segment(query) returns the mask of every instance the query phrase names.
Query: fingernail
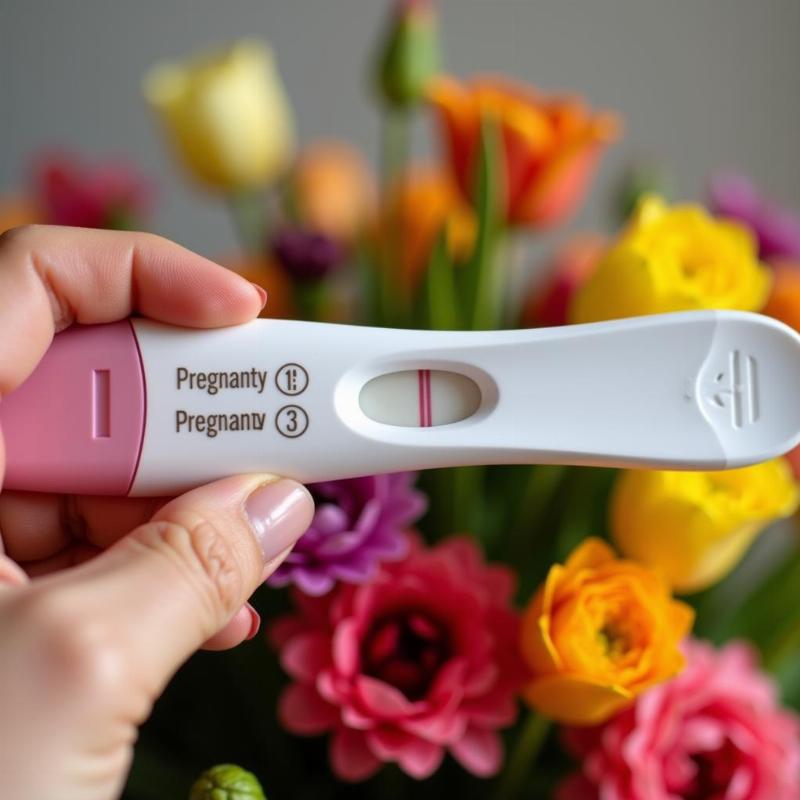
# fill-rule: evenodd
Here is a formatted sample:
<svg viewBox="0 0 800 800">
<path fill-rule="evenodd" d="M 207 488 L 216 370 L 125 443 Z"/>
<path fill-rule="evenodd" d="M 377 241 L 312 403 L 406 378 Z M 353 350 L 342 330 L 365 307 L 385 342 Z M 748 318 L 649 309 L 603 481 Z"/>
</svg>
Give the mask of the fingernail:
<svg viewBox="0 0 800 800">
<path fill-rule="evenodd" d="M 251 282 L 251 284 L 256 290 L 259 296 L 261 303 L 261 310 L 265 307 L 268 297 L 266 290 L 258 284 Z"/>
<path fill-rule="evenodd" d="M 263 485 L 254 491 L 247 499 L 245 509 L 255 536 L 261 549 L 265 563 L 271 560 L 293 545 L 309 526 L 314 515 L 314 504 L 310 494 L 304 486 L 288 479 L 282 479 L 273 483 Z"/>
<path fill-rule="evenodd" d="M 248 603 L 246 605 L 251 617 L 251 626 L 249 632 L 244 640 L 248 641 L 254 638 L 257 634 L 260 628 L 261 620 L 259 613 Z"/>
</svg>

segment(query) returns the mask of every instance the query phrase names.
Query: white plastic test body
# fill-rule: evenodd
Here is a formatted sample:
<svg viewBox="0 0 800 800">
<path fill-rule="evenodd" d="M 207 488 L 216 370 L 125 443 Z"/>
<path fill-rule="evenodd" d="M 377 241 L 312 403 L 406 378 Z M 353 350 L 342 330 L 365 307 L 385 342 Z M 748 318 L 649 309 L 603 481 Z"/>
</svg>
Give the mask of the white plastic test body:
<svg viewBox="0 0 800 800">
<path fill-rule="evenodd" d="M 269 472 L 307 482 L 384 472 L 470 464 L 547 463 L 687 469 L 720 469 L 751 464 L 786 452 L 800 442 L 800 337 L 785 325 L 754 313 L 701 311 L 670 314 L 559 328 L 482 332 L 410 331 L 263 319 L 240 326 L 210 331 L 180 329 L 140 319 L 130 321 L 140 360 L 144 401 L 140 443 L 125 494 L 168 495 L 234 473 Z M 114 366 L 97 392 L 97 365 L 93 361 L 94 401 L 113 405 Z M 106 414 L 109 442 L 114 436 L 113 407 L 92 414 Z M 5 432 L 13 424 L 3 403 L 0 415 Z M 18 402 L 29 415 L 32 401 Z M 19 475 L 36 474 L 30 466 Z"/>
</svg>

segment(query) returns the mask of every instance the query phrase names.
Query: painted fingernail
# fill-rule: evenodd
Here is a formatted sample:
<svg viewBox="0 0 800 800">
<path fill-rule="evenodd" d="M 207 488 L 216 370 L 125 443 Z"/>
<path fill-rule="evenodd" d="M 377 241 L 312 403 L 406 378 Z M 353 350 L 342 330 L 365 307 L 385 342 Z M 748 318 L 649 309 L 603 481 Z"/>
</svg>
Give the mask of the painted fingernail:
<svg viewBox="0 0 800 800">
<path fill-rule="evenodd" d="M 250 614 L 251 620 L 251 626 L 245 640 L 248 641 L 254 638 L 257 634 L 260 628 L 261 620 L 259 613 L 248 603 L 246 607 Z"/>
<path fill-rule="evenodd" d="M 259 296 L 261 303 L 261 310 L 265 307 L 268 297 L 266 290 L 258 284 L 251 282 L 251 284 L 256 290 Z"/>
<path fill-rule="evenodd" d="M 302 534 L 306 531 L 312 520 L 314 512 L 314 503 L 307 489 L 299 483 L 286 479 L 282 479 L 273 483 L 263 485 L 254 491 L 247 499 L 245 509 L 255 536 L 261 549 L 265 563 L 271 560 L 293 545 Z"/>
</svg>

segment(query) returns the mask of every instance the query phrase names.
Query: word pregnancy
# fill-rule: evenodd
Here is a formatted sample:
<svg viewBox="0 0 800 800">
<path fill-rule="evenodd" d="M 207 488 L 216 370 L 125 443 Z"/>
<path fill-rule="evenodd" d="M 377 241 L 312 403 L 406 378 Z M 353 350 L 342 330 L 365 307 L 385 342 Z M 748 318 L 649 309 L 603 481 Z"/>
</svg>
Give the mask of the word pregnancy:
<svg viewBox="0 0 800 800">
<path fill-rule="evenodd" d="M 199 433 L 213 439 L 221 432 L 255 431 L 263 431 L 266 418 L 266 413 L 254 412 L 208 414 L 195 414 L 182 410 L 176 410 L 176 433 Z"/>
<path fill-rule="evenodd" d="M 183 389 L 204 391 L 211 395 L 215 395 L 222 390 L 233 390 L 237 389 L 254 390 L 260 395 L 266 387 L 268 374 L 267 370 L 259 370 L 254 367 L 248 370 L 208 372 L 190 370 L 185 367 L 178 367 L 176 372 L 177 386 L 178 391 Z"/>
</svg>

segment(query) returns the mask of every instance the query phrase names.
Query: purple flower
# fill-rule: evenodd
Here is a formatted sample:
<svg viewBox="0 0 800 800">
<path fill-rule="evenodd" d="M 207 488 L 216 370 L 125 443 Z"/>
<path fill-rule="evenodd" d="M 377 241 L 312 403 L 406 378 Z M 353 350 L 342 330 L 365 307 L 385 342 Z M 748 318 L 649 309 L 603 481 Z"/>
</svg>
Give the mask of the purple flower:
<svg viewBox="0 0 800 800">
<path fill-rule="evenodd" d="M 800 258 L 800 214 L 782 207 L 773 200 L 763 195 L 750 179 L 733 172 L 722 172 L 712 177 L 709 188 L 709 206 L 716 215 L 739 221 L 750 228 L 758 242 L 760 257 L 765 260 Z"/>
<path fill-rule="evenodd" d="M 278 232 L 273 241 L 273 254 L 290 275 L 298 281 L 317 281 L 329 275 L 342 262 L 343 252 L 340 244 L 323 233 L 296 228 L 288 228 Z"/>
<path fill-rule="evenodd" d="M 424 494 L 413 487 L 415 473 L 397 473 L 318 483 L 308 486 L 317 504 L 315 516 L 309 529 L 300 539 L 290 554 L 269 580 L 270 586 L 281 587 L 293 583 L 306 594 L 316 596 L 323 595 L 332 589 L 336 581 L 364 583 L 373 577 L 382 561 L 402 559 L 407 551 L 407 537 L 403 534 L 426 510 L 427 502 Z"/>
</svg>

